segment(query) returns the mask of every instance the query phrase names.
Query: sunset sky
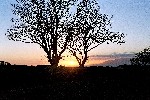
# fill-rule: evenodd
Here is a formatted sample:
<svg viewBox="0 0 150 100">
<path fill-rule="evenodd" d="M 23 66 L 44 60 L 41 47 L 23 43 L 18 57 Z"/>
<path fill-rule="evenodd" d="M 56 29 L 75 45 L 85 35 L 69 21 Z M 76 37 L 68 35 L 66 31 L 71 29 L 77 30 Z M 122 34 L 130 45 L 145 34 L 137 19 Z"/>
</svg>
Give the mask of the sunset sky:
<svg viewBox="0 0 150 100">
<path fill-rule="evenodd" d="M 94 49 L 89 52 L 89 56 L 96 55 L 102 55 L 123 54 L 129 54 L 141 51 L 145 48 L 150 46 L 150 0 L 97 0 L 101 8 L 101 13 L 104 14 L 104 13 L 109 15 L 109 16 L 113 15 L 112 24 L 112 31 L 120 32 L 126 34 L 125 40 L 126 42 L 125 44 L 119 45 L 111 43 L 109 45 L 105 43 Z M 14 16 L 11 11 L 12 8 L 10 4 L 15 2 L 15 0 L 0 0 L 0 61 L 2 60 L 10 62 L 12 64 L 24 64 L 31 65 L 44 64 L 48 64 L 47 60 L 45 56 L 46 56 L 45 52 L 36 44 L 28 44 L 20 42 L 10 41 L 5 35 L 5 34 L 7 30 L 13 23 L 11 23 L 10 19 Z M 76 65 L 75 58 L 71 57 L 72 58 L 66 58 L 63 60 L 61 60 L 61 64 L 64 65 Z M 92 57 L 88 62 L 88 64 L 91 64 L 103 62 L 107 59 L 104 59 L 96 57 L 96 58 Z M 112 58 L 106 58 L 109 59 L 114 59 Z M 67 63 L 69 62 L 70 64 Z"/>
</svg>

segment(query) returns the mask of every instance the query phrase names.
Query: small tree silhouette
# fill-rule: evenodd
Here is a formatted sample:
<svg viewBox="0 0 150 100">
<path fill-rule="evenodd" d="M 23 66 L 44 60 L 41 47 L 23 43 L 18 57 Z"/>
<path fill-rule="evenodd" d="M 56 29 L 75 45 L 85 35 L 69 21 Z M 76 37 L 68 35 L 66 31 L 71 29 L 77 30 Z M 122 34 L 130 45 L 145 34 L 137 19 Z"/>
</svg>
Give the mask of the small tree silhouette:
<svg viewBox="0 0 150 100">
<path fill-rule="evenodd" d="M 69 18 L 71 15 L 69 12 L 70 7 L 76 3 L 76 0 L 16 0 L 17 2 L 16 4 L 12 4 L 13 8 L 14 6 L 13 13 L 14 14 L 20 18 L 12 18 L 12 22 L 15 24 L 9 29 L 8 30 L 6 34 L 10 40 L 19 41 L 27 43 L 36 43 L 38 44 L 43 48 L 47 55 L 48 60 L 52 66 L 57 66 L 61 57 L 62 53 L 67 49 L 68 43 L 69 41 L 70 43 L 70 34 L 69 36 L 66 32 L 69 20 Z"/>
<path fill-rule="evenodd" d="M 137 65 L 141 66 L 150 65 L 150 47 L 148 48 L 146 48 L 142 51 L 138 53 L 136 53 L 134 58 L 130 59 L 132 65 Z"/>
<path fill-rule="evenodd" d="M 121 34 L 118 32 L 112 32 L 109 30 L 109 26 L 111 29 L 111 25 L 110 20 L 106 14 L 100 14 L 100 8 L 95 0 L 82 0 L 77 6 L 77 11 L 75 15 L 74 15 L 72 19 L 72 23 L 69 27 L 68 33 L 72 34 L 73 35 L 72 42 L 69 43 L 70 47 L 69 49 L 73 56 L 75 56 L 78 62 L 80 67 L 84 67 L 85 64 L 88 59 L 88 52 L 97 47 L 101 44 L 107 41 L 107 44 L 109 41 L 115 43 L 124 43 L 124 40 L 121 39 L 124 38 L 124 34 L 123 33 Z"/>
</svg>

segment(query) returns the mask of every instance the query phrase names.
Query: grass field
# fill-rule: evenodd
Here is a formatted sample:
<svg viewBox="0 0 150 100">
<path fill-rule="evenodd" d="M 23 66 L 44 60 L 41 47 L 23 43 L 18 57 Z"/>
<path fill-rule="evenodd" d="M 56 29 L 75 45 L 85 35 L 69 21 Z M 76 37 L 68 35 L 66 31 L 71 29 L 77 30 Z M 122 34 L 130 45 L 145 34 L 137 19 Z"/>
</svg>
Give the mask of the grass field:
<svg viewBox="0 0 150 100">
<path fill-rule="evenodd" d="M 80 100 L 78 99 L 86 100 L 84 99 L 91 100 L 150 100 L 150 67 L 136 67 L 132 66 L 128 67 L 124 66 L 124 68 L 112 67 L 102 67 L 80 68 L 62 68 L 64 67 L 53 69 L 54 68 L 40 67 L 17 66 L 0 66 L 0 100 L 61 100 L 59 99 L 68 100 Z"/>
</svg>

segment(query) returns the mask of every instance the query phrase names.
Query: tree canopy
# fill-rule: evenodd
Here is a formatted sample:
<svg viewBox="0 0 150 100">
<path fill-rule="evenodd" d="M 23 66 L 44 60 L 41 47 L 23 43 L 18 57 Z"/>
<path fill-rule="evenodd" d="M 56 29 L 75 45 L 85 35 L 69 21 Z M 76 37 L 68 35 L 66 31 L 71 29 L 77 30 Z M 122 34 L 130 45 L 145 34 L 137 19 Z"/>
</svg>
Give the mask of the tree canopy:
<svg viewBox="0 0 150 100">
<path fill-rule="evenodd" d="M 48 60 L 52 66 L 58 66 L 59 61 L 62 57 L 62 55 L 65 51 L 66 49 L 70 49 L 69 50 L 73 56 L 75 56 L 80 66 L 84 67 L 84 65 L 88 58 L 88 52 L 105 42 L 110 43 L 108 42 L 118 43 L 120 44 L 125 42 L 121 39 L 125 37 L 123 33 L 115 32 L 110 31 L 111 25 L 111 21 L 110 23 L 111 18 L 108 17 L 108 15 L 100 13 L 100 8 L 96 0 L 81 0 L 81 1 L 77 3 L 78 0 L 16 0 L 17 2 L 16 4 L 12 4 L 13 8 L 13 14 L 17 16 L 19 18 L 12 18 L 12 22 L 14 23 L 10 29 L 8 29 L 7 33 L 8 39 L 16 41 L 19 41 L 27 43 L 35 43 L 39 44 L 42 49 L 46 52 Z M 70 9 L 73 5 L 78 4 L 76 9 L 72 15 Z M 81 59 L 78 55 L 82 55 Z"/>
<path fill-rule="evenodd" d="M 76 0 L 16 0 L 17 2 L 16 4 L 12 4 L 13 8 L 13 14 L 17 16 L 17 18 L 12 18 L 11 22 L 12 21 L 14 23 L 10 29 L 8 29 L 7 33 L 8 39 L 16 41 L 19 41 L 27 43 L 36 43 L 38 44 L 43 48 L 47 55 L 48 60 L 51 64 L 53 67 L 53 65 L 57 66 L 61 57 L 62 53 L 66 50 L 67 46 L 68 43 L 70 39 L 69 36 L 66 31 L 68 26 L 69 18 L 71 15 L 69 9 L 70 11 L 71 6 L 75 4 L 76 2 Z"/>
<path fill-rule="evenodd" d="M 110 31 L 111 26 L 111 22 L 110 22 L 112 17 L 110 18 L 105 14 L 101 14 L 100 12 L 100 8 L 98 4 L 95 0 L 82 0 L 77 6 L 77 10 L 72 19 L 72 24 L 68 27 L 71 29 L 70 34 L 72 34 L 73 35 L 72 42 L 70 42 L 70 47 L 69 49 L 73 56 L 75 56 L 79 64 L 79 66 L 84 67 L 85 62 L 88 60 L 88 52 L 97 47 L 101 44 L 105 42 L 109 43 L 110 42 L 116 43 L 120 44 L 125 42 L 126 41 L 122 40 L 124 38 L 124 34 L 123 33 L 115 32 Z M 73 33 L 72 31 L 73 29 Z"/>
</svg>

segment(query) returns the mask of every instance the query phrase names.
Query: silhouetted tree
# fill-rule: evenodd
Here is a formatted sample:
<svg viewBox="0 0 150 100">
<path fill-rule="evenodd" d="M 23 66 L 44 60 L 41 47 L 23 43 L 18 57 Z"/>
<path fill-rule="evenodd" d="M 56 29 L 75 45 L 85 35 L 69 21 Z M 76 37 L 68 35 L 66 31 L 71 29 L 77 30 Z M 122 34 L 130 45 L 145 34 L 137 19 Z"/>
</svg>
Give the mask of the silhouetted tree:
<svg viewBox="0 0 150 100">
<path fill-rule="evenodd" d="M 101 14 L 100 12 L 100 8 L 95 0 L 82 0 L 77 6 L 77 10 L 75 15 L 73 17 L 71 23 L 72 21 L 72 23 L 69 28 L 68 33 L 69 31 L 72 36 L 73 34 L 72 42 L 70 42 L 70 47 L 69 49 L 73 56 L 75 56 L 78 62 L 80 67 L 84 67 L 85 64 L 88 59 L 88 52 L 97 47 L 101 44 L 107 41 L 107 43 L 111 42 L 116 43 L 114 42 L 121 44 L 119 43 L 124 43 L 124 40 L 121 39 L 124 38 L 124 34 L 122 32 L 121 34 L 118 32 L 112 32 L 108 29 L 112 27 L 111 26 L 110 20 L 106 14 Z"/>
<path fill-rule="evenodd" d="M 38 44 L 43 48 L 47 55 L 48 60 L 52 66 L 57 66 L 61 57 L 62 53 L 66 50 L 68 43 L 69 41 L 70 43 L 70 38 L 68 34 L 66 32 L 69 20 L 69 18 L 71 15 L 70 11 L 70 7 L 74 5 L 76 2 L 76 0 L 16 0 L 17 2 L 16 4 L 12 4 L 13 8 L 14 6 L 13 13 L 14 14 L 20 18 L 12 18 L 12 22 L 15 24 L 9 29 L 8 30 L 6 34 L 10 40 L 19 41 L 27 43 L 36 43 Z"/>
<path fill-rule="evenodd" d="M 137 65 L 141 66 L 150 65 L 150 47 L 148 48 L 147 48 L 142 51 L 138 53 L 136 53 L 134 58 L 130 59 L 132 65 Z"/>
</svg>

